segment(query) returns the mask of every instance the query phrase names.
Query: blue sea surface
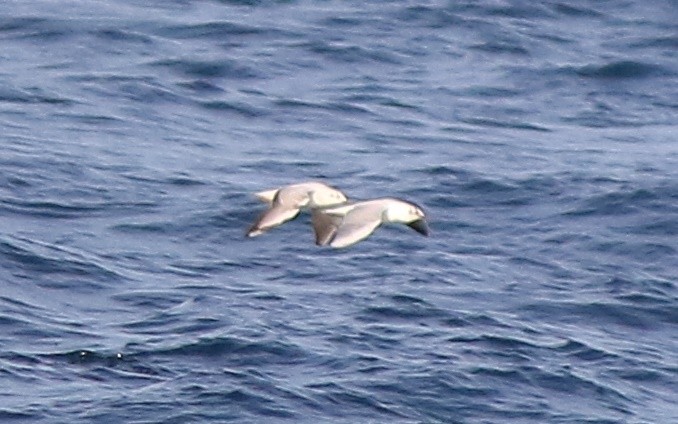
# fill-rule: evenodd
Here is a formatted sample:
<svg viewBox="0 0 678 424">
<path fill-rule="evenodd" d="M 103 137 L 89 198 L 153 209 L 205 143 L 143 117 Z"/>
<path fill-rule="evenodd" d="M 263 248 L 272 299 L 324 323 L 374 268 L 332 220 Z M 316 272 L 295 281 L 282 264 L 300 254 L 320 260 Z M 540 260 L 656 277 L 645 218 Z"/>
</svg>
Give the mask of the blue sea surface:
<svg viewBox="0 0 678 424">
<path fill-rule="evenodd" d="M 114 1 L 7 0 L 0 7 L 0 423 L 318 423 L 677 423 L 678 417 L 678 4 L 669 0 L 425 1 L 122 0 Z M 432 234 L 425 238 L 404 226 L 384 225 L 365 241 L 345 249 L 315 247 L 308 214 L 251 240 L 243 234 L 265 207 L 252 193 L 306 180 L 320 180 L 341 188 L 353 199 L 393 196 L 415 201 L 426 210 Z"/>
</svg>

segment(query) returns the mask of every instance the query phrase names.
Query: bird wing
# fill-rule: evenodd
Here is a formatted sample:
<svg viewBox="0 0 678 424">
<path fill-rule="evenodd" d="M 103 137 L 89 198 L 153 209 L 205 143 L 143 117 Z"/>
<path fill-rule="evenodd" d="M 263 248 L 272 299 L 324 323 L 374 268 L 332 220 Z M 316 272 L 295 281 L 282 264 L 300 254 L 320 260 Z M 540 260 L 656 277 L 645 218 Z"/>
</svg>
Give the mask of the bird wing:
<svg viewBox="0 0 678 424">
<path fill-rule="evenodd" d="M 320 209 L 312 209 L 312 223 L 315 234 L 315 241 L 317 245 L 322 246 L 327 245 L 333 238 L 343 218 L 339 216 L 334 216 L 326 213 Z"/>
<path fill-rule="evenodd" d="M 349 246 L 369 236 L 382 222 L 383 208 L 376 205 L 367 205 L 356 207 L 346 214 L 338 227 L 334 236 L 329 244 L 333 247 L 338 248 Z"/>
<path fill-rule="evenodd" d="M 279 204 L 276 203 L 269 209 L 262 214 L 247 232 L 247 237 L 255 237 L 276 226 L 293 219 L 299 214 L 300 209 Z"/>
</svg>

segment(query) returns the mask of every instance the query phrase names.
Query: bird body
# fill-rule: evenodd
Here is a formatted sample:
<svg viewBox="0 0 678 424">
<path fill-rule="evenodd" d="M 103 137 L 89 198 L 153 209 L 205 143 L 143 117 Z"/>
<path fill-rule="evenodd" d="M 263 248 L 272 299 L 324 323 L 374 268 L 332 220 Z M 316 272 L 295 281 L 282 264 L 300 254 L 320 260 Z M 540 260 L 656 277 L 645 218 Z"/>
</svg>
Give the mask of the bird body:
<svg viewBox="0 0 678 424">
<path fill-rule="evenodd" d="M 380 198 L 313 211 L 313 224 L 316 235 L 316 245 L 329 245 L 336 248 L 346 247 L 356 243 L 366 238 L 383 223 L 401 223 L 409 226 L 421 234 L 428 235 L 429 231 L 423 210 L 418 206 L 410 202 L 395 198 Z"/>
<path fill-rule="evenodd" d="M 317 208 L 338 205 L 347 201 L 347 197 L 339 190 L 323 183 L 314 181 L 289 185 L 276 189 L 258 192 L 254 195 L 264 202 L 269 204 L 269 209 L 262 214 L 247 232 L 247 237 L 254 237 L 262 234 L 270 229 L 280 225 L 295 218 L 303 208 Z"/>
</svg>

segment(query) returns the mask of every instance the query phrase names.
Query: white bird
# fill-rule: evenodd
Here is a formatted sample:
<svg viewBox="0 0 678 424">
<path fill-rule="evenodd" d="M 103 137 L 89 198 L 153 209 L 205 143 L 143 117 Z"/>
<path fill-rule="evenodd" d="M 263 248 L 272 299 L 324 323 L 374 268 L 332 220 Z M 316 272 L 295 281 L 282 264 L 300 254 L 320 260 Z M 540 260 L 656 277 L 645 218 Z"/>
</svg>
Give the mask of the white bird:
<svg viewBox="0 0 678 424">
<path fill-rule="evenodd" d="M 270 208 L 262 214 L 247 232 L 247 237 L 255 237 L 296 217 L 302 208 L 318 208 L 337 205 L 347 202 L 347 197 L 337 189 L 320 182 L 305 182 L 256 193 L 254 195 L 264 202 L 269 204 Z"/>
<path fill-rule="evenodd" d="M 379 198 L 340 206 L 314 210 L 312 222 L 316 235 L 316 244 L 323 246 L 328 244 L 332 247 L 337 248 L 346 247 L 366 238 L 378 227 L 384 223 L 404 223 L 421 234 L 428 236 L 429 231 L 423 210 L 415 204 L 395 198 Z"/>
</svg>

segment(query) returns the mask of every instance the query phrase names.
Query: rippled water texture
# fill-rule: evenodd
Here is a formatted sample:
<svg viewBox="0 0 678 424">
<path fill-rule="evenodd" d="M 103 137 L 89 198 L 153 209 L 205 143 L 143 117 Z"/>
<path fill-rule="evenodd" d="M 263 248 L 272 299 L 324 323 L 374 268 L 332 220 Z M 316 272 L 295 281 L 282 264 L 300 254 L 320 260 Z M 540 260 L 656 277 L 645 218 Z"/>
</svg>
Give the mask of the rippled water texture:
<svg viewBox="0 0 678 424">
<path fill-rule="evenodd" d="M 670 1 L 457 1 L 453 2 L 251 1 L 43 1 L 2 1 L 0 19 L 0 421 L 34 423 L 195 422 L 678 423 L 678 289 L 677 5 Z M 394 195 L 423 205 L 433 233 L 428 239 L 403 226 L 384 226 L 362 243 L 343 250 L 315 247 L 307 214 L 260 237 L 246 240 L 244 233 L 264 207 L 252 193 L 311 178 L 336 185 L 355 200 Z"/>
</svg>

